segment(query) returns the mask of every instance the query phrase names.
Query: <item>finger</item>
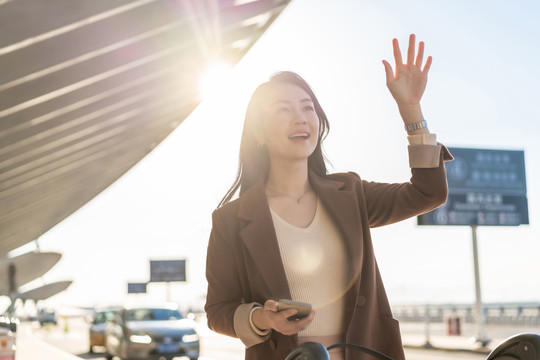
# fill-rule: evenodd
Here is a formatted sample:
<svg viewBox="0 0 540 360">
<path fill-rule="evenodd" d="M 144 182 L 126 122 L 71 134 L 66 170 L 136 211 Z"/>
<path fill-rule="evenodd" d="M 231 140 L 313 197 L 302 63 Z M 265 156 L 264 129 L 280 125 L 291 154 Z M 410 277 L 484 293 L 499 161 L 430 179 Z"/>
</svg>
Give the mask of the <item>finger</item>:
<svg viewBox="0 0 540 360">
<path fill-rule="evenodd" d="M 264 305 L 264 310 L 268 310 L 270 311 L 277 312 L 278 310 L 278 302 L 277 302 L 273 300 L 267 300 Z"/>
<path fill-rule="evenodd" d="M 425 45 L 423 41 L 422 40 L 419 44 L 418 51 L 415 64 L 417 67 L 421 67 L 423 62 L 424 51 Z"/>
<path fill-rule="evenodd" d="M 311 323 L 316 315 L 316 311 L 313 309 L 312 309 L 309 315 L 301 319 L 300 321 L 305 322 L 308 324 Z"/>
<path fill-rule="evenodd" d="M 398 40 L 395 37 L 392 42 L 393 44 L 394 60 L 395 58 L 396 68 L 398 67 L 398 66 L 403 64 L 402 57 L 400 49 Z"/>
<path fill-rule="evenodd" d="M 386 77 L 386 83 L 389 84 L 393 79 L 394 81 L 394 75 L 393 70 L 390 64 L 385 60 L 382 61 L 385 69 Z"/>
<path fill-rule="evenodd" d="M 313 321 L 316 314 L 315 310 L 312 310 L 309 315 L 295 322 L 294 326 L 300 331 L 303 330 L 309 326 L 312 322 Z"/>
<path fill-rule="evenodd" d="M 415 35 L 413 34 L 411 34 L 409 38 L 409 45 L 407 55 L 407 63 L 408 65 L 412 65 L 414 64 L 415 48 Z"/>
<path fill-rule="evenodd" d="M 316 314 L 316 312 L 317 311 L 313 310 L 306 316 L 301 318 L 294 321 L 297 325 L 298 326 L 307 327 L 313 320 Z"/>
<path fill-rule="evenodd" d="M 427 59 L 426 63 L 423 69 L 423 74 L 424 72 L 427 76 L 427 72 L 428 73 L 432 63 L 432 56 L 429 56 Z"/>
</svg>

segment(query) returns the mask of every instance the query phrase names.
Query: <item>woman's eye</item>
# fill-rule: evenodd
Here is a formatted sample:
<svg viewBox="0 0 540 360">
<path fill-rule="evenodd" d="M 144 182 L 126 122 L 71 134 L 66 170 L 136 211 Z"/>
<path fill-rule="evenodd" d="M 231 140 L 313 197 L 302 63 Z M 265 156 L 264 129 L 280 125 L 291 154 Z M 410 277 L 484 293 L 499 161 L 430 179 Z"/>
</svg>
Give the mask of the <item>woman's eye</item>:
<svg viewBox="0 0 540 360">
<path fill-rule="evenodd" d="M 285 107 L 281 108 L 278 108 L 276 112 L 279 113 L 285 113 L 289 112 L 289 109 Z"/>
<path fill-rule="evenodd" d="M 305 107 L 304 110 L 313 111 L 314 111 L 314 107 L 310 105 L 309 105 Z"/>
</svg>

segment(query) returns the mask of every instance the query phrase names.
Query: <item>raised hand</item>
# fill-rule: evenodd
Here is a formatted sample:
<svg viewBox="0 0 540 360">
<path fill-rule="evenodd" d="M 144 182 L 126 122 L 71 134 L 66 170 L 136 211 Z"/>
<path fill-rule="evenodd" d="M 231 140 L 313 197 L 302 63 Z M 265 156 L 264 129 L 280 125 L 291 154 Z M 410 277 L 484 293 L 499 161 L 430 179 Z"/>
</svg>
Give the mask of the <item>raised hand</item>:
<svg viewBox="0 0 540 360">
<path fill-rule="evenodd" d="M 393 49 L 396 69 L 394 74 L 392 66 L 385 60 L 383 60 L 386 74 L 386 83 L 399 108 L 401 114 L 405 123 L 421 121 L 420 101 L 427 85 L 427 77 L 432 61 L 432 56 L 428 57 L 425 64 L 422 69 L 424 54 L 424 42 L 420 42 L 418 46 L 418 53 L 416 53 L 415 38 L 415 34 L 410 34 L 406 63 L 403 63 L 400 47 L 397 39 L 393 39 Z"/>
</svg>

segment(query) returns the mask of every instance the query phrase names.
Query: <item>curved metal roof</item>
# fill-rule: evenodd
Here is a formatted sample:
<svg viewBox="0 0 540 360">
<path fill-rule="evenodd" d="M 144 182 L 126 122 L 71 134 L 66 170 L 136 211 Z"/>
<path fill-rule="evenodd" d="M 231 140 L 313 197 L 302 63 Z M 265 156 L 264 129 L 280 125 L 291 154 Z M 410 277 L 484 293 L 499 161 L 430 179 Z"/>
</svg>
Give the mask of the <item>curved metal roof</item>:
<svg viewBox="0 0 540 360">
<path fill-rule="evenodd" d="M 0 259 L 0 295 L 12 295 L 12 293 L 17 291 L 18 287 L 27 283 L 41 276 L 51 269 L 61 258 L 61 254 L 54 252 L 31 252 L 12 258 Z"/>
<path fill-rule="evenodd" d="M 0 256 L 38 237 L 71 214 L 111 184 L 147 154 L 188 116 L 200 102 L 197 91 L 199 78 L 210 62 L 221 59 L 235 65 L 291 0 L 72 0 L 0 0 Z"/>
</svg>

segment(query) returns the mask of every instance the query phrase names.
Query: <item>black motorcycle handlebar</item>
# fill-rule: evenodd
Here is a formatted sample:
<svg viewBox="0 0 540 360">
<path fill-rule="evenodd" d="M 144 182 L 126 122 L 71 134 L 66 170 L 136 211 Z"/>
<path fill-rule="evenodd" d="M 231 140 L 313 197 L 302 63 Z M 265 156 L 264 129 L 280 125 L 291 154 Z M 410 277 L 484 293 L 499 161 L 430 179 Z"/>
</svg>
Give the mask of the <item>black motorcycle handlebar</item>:
<svg viewBox="0 0 540 360">
<path fill-rule="evenodd" d="M 521 333 L 508 338 L 499 344 L 491 351 L 486 360 L 540 360 L 540 334 L 532 333 Z M 329 360 L 329 355 L 328 350 L 341 347 L 349 347 L 357 349 L 379 359 L 386 360 L 393 360 L 389 356 L 369 348 L 354 344 L 341 343 L 332 345 L 326 348 L 321 344 L 313 342 L 306 342 L 293 350 L 284 360 Z"/>
</svg>

